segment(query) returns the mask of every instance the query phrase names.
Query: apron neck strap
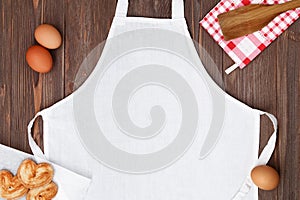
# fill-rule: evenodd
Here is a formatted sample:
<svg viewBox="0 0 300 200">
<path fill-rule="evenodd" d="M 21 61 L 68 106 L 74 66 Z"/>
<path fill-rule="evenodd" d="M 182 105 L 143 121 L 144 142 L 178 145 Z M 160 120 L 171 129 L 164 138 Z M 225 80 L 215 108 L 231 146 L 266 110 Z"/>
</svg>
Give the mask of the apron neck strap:
<svg viewBox="0 0 300 200">
<path fill-rule="evenodd" d="M 172 19 L 177 19 L 184 18 L 184 4 L 183 0 L 172 0 Z"/>
<path fill-rule="evenodd" d="M 128 6 L 129 5 L 128 0 L 118 0 L 117 3 L 115 15 L 117 17 L 125 17 L 127 16 Z"/>
<path fill-rule="evenodd" d="M 183 0 L 172 0 L 172 19 L 177 19 L 184 18 L 184 4 Z M 130 0 L 118 0 L 115 15 L 117 17 L 126 17 L 127 15 L 128 7 L 129 3 L 127 2 Z"/>
</svg>

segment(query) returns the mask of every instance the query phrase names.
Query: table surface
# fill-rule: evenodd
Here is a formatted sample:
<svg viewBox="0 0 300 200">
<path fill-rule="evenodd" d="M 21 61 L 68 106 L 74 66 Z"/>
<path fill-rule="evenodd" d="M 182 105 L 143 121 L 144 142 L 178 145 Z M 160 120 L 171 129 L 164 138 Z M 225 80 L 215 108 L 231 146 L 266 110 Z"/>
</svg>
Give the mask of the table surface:
<svg viewBox="0 0 300 200">
<path fill-rule="evenodd" d="M 115 12 L 116 0 L 51 0 L 0 0 L 0 27 L 1 31 L 0 40 L 0 143 L 25 151 L 30 152 L 26 134 L 26 128 L 29 121 L 36 112 L 53 104 L 71 93 L 73 89 L 75 75 L 82 61 L 95 46 L 106 39 Z M 227 92 L 250 106 L 267 111 L 276 115 L 279 123 L 279 129 L 277 146 L 269 164 L 279 171 L 281 178 L 279 187 L 275 190 L 267 192 L 263 190 L 259 192 L 260 199 L 300 200 L 300 112 L 299 103 L 300 75 L 299 71 L 300 63 L 300 21 L 296 22 L 252 62 L 244 70 L 236 70 L 230 75 L 224 74 L 224 69 L 234 63 L 212 39 L 203 28 L 199 27 L 199 22 L 209 10 L 215 6 L 218 0 L 185 0 L 185 15 L 191 36 L 210 54 L 220 71 Z M 54 59 L 54 68 L 49 74 L 39 74 L 31 70 L 27 65 L 25 59 L 26 48 L 36 43 L 33 36 L 34 30 L 40 23 L 49 23 L 55 25 L 63 35 L 63 45 L 58 49 L 51 52 Z M 168 19 L 171 15 L 171 0 L 131 0 L 129 10 L 129 16 L 163 17 Z M 261 146 L 265 144 L 272 131 L 271 123 L 263 116 L 261 131 Z M 42 124 L 39 120 L 34 129 L 34 137 L 42 147 Z M 215 79 L 219 73 L 214 70 L 207 69 Z M 203 60 L 204 64 L 209 61 Z M 220 78 L 216 81 L 221 83 Z"/>
</svg>

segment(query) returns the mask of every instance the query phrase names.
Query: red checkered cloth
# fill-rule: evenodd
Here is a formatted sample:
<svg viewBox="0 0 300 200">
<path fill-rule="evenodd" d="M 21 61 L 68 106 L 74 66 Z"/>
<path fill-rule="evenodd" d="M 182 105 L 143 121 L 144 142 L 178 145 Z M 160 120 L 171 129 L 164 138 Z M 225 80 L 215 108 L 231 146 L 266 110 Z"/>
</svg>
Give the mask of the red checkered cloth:
<svg viewBox="0 0 300 200">
<path fill-rule="evenodd" d="M 261 30 L 251 34 L 238 38 L 229 41 L 225 41 L 218 21 L 217 16 L 220 14 L 239 7 L 250 4 L 274 4 L 283 3 L 287 1 L 287 0 L 231 0 L 222 0 L 199 22 L 203 27 L 224 50 L 232 59 L 236 63 L 226 70 L 226 73 L 229 73 L 238 67 L 242 69 L 248 64 L 259 54 L 272 42 L 294 22 L 299 18 L 300 14 L 300 8 L 296 9 L 283 13 L 270 22 L 268 25 Z"/>
</svg>

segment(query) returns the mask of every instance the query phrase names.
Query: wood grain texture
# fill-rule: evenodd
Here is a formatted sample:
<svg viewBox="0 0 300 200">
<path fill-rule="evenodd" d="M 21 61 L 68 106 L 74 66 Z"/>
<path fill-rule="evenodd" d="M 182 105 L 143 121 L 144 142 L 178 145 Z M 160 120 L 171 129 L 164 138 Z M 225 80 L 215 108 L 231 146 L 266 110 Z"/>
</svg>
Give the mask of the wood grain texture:
<svg viewBox="0 0 300 200">
<path fill-rule="evenodd" d="M 49 106 L 70 94 L 74 90 L 75 76 L 81 64 L 93 49 L 106 39 L 115 10 L 116 0 L 101 0 L 97 1 L 89 0 L 16 0 L 12 1 L 0 0 L 0 27 L 2 31 L 0 35 L 0 134 L 0 143 L 25 151 L 30 152 L 27 142 L 26 133 L 26 127 L 29 121 L 37 111 Z M 231 95 L 253 107 L 268 111 L 276 115 L 279 123 L 279 130 L 277 148 L 269 164 L 279 170 L 281 177 L 280 187 L 272 192 L 259 191 L 259 199 L 272 200 L 300 200 L 300 113 L 300 74 L 299 70 L 300 64 L 300 22 L 298 21 L 293 25 L 250 64 L 244 70 L 237 70 L 226 76 L 223 70 L 234 63 L 233 62 L 198 23 L 210 9 L 214 7 L 219 0 L 185 0 L 185 15 L 191 35 L 199 44 L 199 53 L 208 71 L 216 81 L 220 85 Z M 34 28 L 41 23 L 51 23 L 59 29 L 63 36 L 63 44 L 58 50 L 50 51 L 54 59 L 54 67 L 51 73 L 40 75 L 33 71 L 26 65 L 25 58 L 26 49 L 35 43 L 33 36 Z M 128 16 L 137 16 L 171 18 L 171 0 L 131 0 Z M 262 117 L 261 138 L 261 146 L 264 146 L 272 131 L 272 126 L 267 118 Z M 40 120 L 34 128 L 34 137 L 42 147 L 42 134 Z M 91 66 L 97 61 L 94 56 L 87 60 Z M 211 55 L 212 61 L 206 56 Z M 100 49 L 96 57 L 99 57 Z"/>
<path fill-rule="evenodd" d="M 0 107 L 0 124 L 1 130 L 0 135 L 0 142 L 5 145 L 11 145 L 10 141 L 11 137 L 11 129 L 10 131 L 11 123 L 11 100 L 12 96 L 11 91 L 11 84 L 12 74 L 11 67 L 12 63 L 11 54 L 12 29 L 12 14 L 11 16 L 12 7 L 11 2 L 5 2 L 5 0 L 1 0 L 0 3 L 1 16 L 0 23 L 0 29 L 2 30 L 2 34 L 0 34 L 0 40 L 2 44 L 0 48 Z M 3 59 L 5 58 L 11 58 L 9 59 Z"/>
<path fill-rule="evenodd" d="M 33 30 L 35 26 L 35 19 L 34 10 L 33 6 L 32 1 L 27 1 L 18 0 L 14 1 L 11 1 L 12 5 L 12 17 L 11 22 L 12 26 L 11 41 L 11 46 L 6 48 L 11 48 L 11 55 L 7 58 L 11 58 L 11 68 L 10 68 L 12 75 L 11 80 L 11 109 L 10 107 L 11 112 L 10 119 L 11 119 L 10 136 L 11 140 L 10 141 L 12 147 L 18 147 L 18 149 L 29 152 L 29 148 L 27 144 L 26 137 L 26 128 L 28 121 L 29 114 L 34 111 L 33 95 L 33 89 L 31 84 L 32 78 L 35 74 L 26 66 L 25 57 L 25 53 L 27 49 L 33 42 Z"/>
</svg>

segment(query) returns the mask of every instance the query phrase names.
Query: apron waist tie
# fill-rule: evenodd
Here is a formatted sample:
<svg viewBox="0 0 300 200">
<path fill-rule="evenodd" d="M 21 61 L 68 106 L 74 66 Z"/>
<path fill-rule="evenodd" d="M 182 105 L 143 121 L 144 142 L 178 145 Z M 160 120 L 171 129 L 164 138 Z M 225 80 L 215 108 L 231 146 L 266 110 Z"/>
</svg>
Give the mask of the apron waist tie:
<svg viewBox="0 0 300 200">
<path fill-rule="evenodd" d="M 267 163 L 270 159 L 275 148 L 276 142 L 278 125 L 277 120 L 274 115 L 271 114 L 266 112 L 260 111 L 259 111 L 261 115 L 266 115 L 271 121 L 272 122 L 274 131 L 270 137 L 267 144 L 264 148 L 258 159 L 255 164 L 257 165 L 255 166 L 262 165 L 266 165 Z M 250 176 L 249 174 L 239 190 L 232 199 L 233 200 L 238 200 L 243 199 L 253 186 L 253 183 Z"/>
<path fill-rule="evenodd" d="M 27 128 L 28 136 L 29 145 L 32 151 L 33 155 L 39 157 L 43 159 L 47 160 L 47 159 L 43 152 L 34 140 L 32 136 L 32 129 L 34 122 L 35 121 L 37 117 L 42 116 L 42 112 L 38 112 L 34 117 L 29 123 Z"/>
</svg>

